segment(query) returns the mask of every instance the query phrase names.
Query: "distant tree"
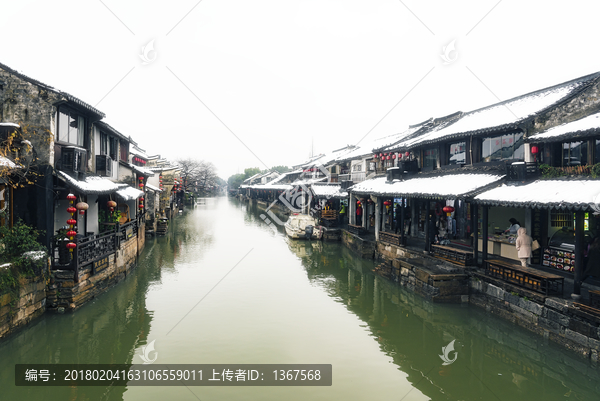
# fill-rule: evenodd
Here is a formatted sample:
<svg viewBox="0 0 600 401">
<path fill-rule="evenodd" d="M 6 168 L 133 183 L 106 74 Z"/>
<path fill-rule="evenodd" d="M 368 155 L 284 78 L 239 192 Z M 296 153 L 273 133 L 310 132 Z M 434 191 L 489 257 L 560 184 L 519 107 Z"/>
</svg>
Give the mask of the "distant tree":
<svg viewBox="0 0 600 401">
<path fill-rule="evenodd" d="M 177 164 L 180 168 L 184 191 L 188 192 L 205 193 L 212 192 L 217 186 L 217 178 L 215 166 L 210 162 L 189 158 L 176 160 Z"/>
<path fill-rule="evenodd" d="M 245 179 L 249 178 L 256 174 L 261 173 L 261 172 L 260 168 L 256 167 L 252 168 L 246 168 L 244 171 Z"/>
<path fill-rule="evenodd" d="M 276 166 L 271 168 L 270 170 L 273 171 L 275 171 L 281 174 L 291 171 L 291 169 L 290 168 L 286 166 L 280 165 L 281 166 Z"/>
<path fill-rule="evenodd" d="M 239 188 L 239 187 L 245 179 L 246 179 L 245 174 L 237 174 L 230 176 L 227 181 L 227 184 L 230 189 L 235 189 Z"/>
</svg>

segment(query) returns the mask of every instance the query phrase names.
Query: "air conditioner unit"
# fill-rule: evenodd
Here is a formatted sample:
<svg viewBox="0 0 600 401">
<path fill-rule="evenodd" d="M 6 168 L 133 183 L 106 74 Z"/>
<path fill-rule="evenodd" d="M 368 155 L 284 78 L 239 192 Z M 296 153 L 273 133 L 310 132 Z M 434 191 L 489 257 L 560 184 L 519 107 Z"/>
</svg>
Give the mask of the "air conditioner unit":
<svg viewBox="0 0 600 401">
<path fill-rule="evenodd" d="M 65 147 L 61 149 L 61 169 L 66 172 L 85 172 L 85 169 L 87 152 L 85 149 L 73 147 Z"/>
<path fill-rule="evenodd" d="M 110 177 L 112 174 L 112 159 L 107 155 L 96 155 L 96 173 L 97 175 Z"/>
</svg>

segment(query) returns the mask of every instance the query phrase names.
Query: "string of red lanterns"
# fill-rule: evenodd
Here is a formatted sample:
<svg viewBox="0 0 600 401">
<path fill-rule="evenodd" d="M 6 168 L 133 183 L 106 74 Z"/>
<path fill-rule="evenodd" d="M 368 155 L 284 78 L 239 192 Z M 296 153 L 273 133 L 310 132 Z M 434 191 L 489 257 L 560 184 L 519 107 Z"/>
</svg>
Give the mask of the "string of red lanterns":
<svg viewBox="0 0 600 401">
<path fill-rule="evenodd" d="M 70 230 L 66 233 L 70 240 L 66 245 L 71 253 L 76 247 L 76 243 L 73 242 L 74 238 L 77 234 L 75 230 L 75 226 L 78 222 L 74 219 L 74 215 L 77 209 L 73 206 L 74 202 L 77 198 L 74 194 L 70 193 L 67 196 L 70 205 L 67 209 L 67 211 L 72 216 L 67 221 L 68 226 L 69 224 Z"/>
</svg>

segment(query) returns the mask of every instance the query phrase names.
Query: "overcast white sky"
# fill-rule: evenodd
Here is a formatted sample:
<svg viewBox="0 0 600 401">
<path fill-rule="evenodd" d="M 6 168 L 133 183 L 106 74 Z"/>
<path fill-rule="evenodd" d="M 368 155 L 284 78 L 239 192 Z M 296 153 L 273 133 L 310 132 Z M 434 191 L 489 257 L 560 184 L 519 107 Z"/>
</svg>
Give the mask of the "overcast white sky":
<svg viewBox="0 0 600 401">
<path fill-rule="evenodd" d="M 147 152 L 169 158 L 194 157 L 214 162 L 222 179 L 246 168 L 296 164 L 308 158 L 314 138 L 314 153 L 325 152 L 366 139 L 390 135 L 428 118 L 473 109 L 599 71 L 598 16 L 600 12 L 599 1 L 576 1 L 561 2 L 500 0 L 458 1 L 378 0 L 267 0 L 85 1 L 1 0 L 3 38 L 0 42 L 0 62 L 94 105 L 107 115 L 106 121 L 124 134 L 132 136 Z M 140 54 L 152 40 L 155 51 L 146 53 L 146 65 Z M 443 48 L 453 41 L 456 51 L 447 52 L 445 65 Z"/>
</svg>

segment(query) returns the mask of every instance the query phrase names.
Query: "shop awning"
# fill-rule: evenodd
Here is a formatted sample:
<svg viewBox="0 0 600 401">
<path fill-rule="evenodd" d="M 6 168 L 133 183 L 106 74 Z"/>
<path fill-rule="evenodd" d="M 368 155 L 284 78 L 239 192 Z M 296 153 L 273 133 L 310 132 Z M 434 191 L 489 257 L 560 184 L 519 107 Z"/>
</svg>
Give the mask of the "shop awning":
<svg viewBox="0 0 600 401">
<path fill-rule="evenodd" d="M 125 201 L 135 200 L 142 196 L 143 196 L 144 192 L 129 186 L 127 187 L 116 191 L 117 195 L 121 196 Z"/>
<path fill-rule="evenodd" d="M 341 190 L 341 185 L 337 184 L 312 184 L 311 189 L 316 198 L 329 198 L 327 199 L 335 198 L 339 199 L 340 198 L 348 198 L 348 192 Z"/>
<path fill-rule="evenodd" d="M 506 206 L 536 208 L 588 210 L 600 211 L 600 181 L 594 180 L 540 180 L 524 185 L 503 185 L 480 194 L 473 199 L 479 204 L 498 206 Z"/>
<path fill-rule="evenodd" d="M 493 185 L 497 185 L 504 176 L 492 174 L 449 174 L 445 175 L 415 178 L 404 180 L 396 180 L 388 183 L 386 177 L 380 177 L 373 179 L 364 181 L 353 186 L 349 189 L 354 193 L 361 194 L 386 195 L 395 195 L 411 197 L 438 198 L 444 198 L 451 199 L 471 197 Z"/>
<path fill-rule="evenodd" d="M 127 184 L 115 183 L 106 178 L 95 176 L 87 176 L 84 181 L 79 181 L 73 178 L 61 171 L 55 171 L 58 177 L 74 189 L 84 194 L 94 194 L 99 195 L 113 193 L 128 186 Z"/>
</svg>

